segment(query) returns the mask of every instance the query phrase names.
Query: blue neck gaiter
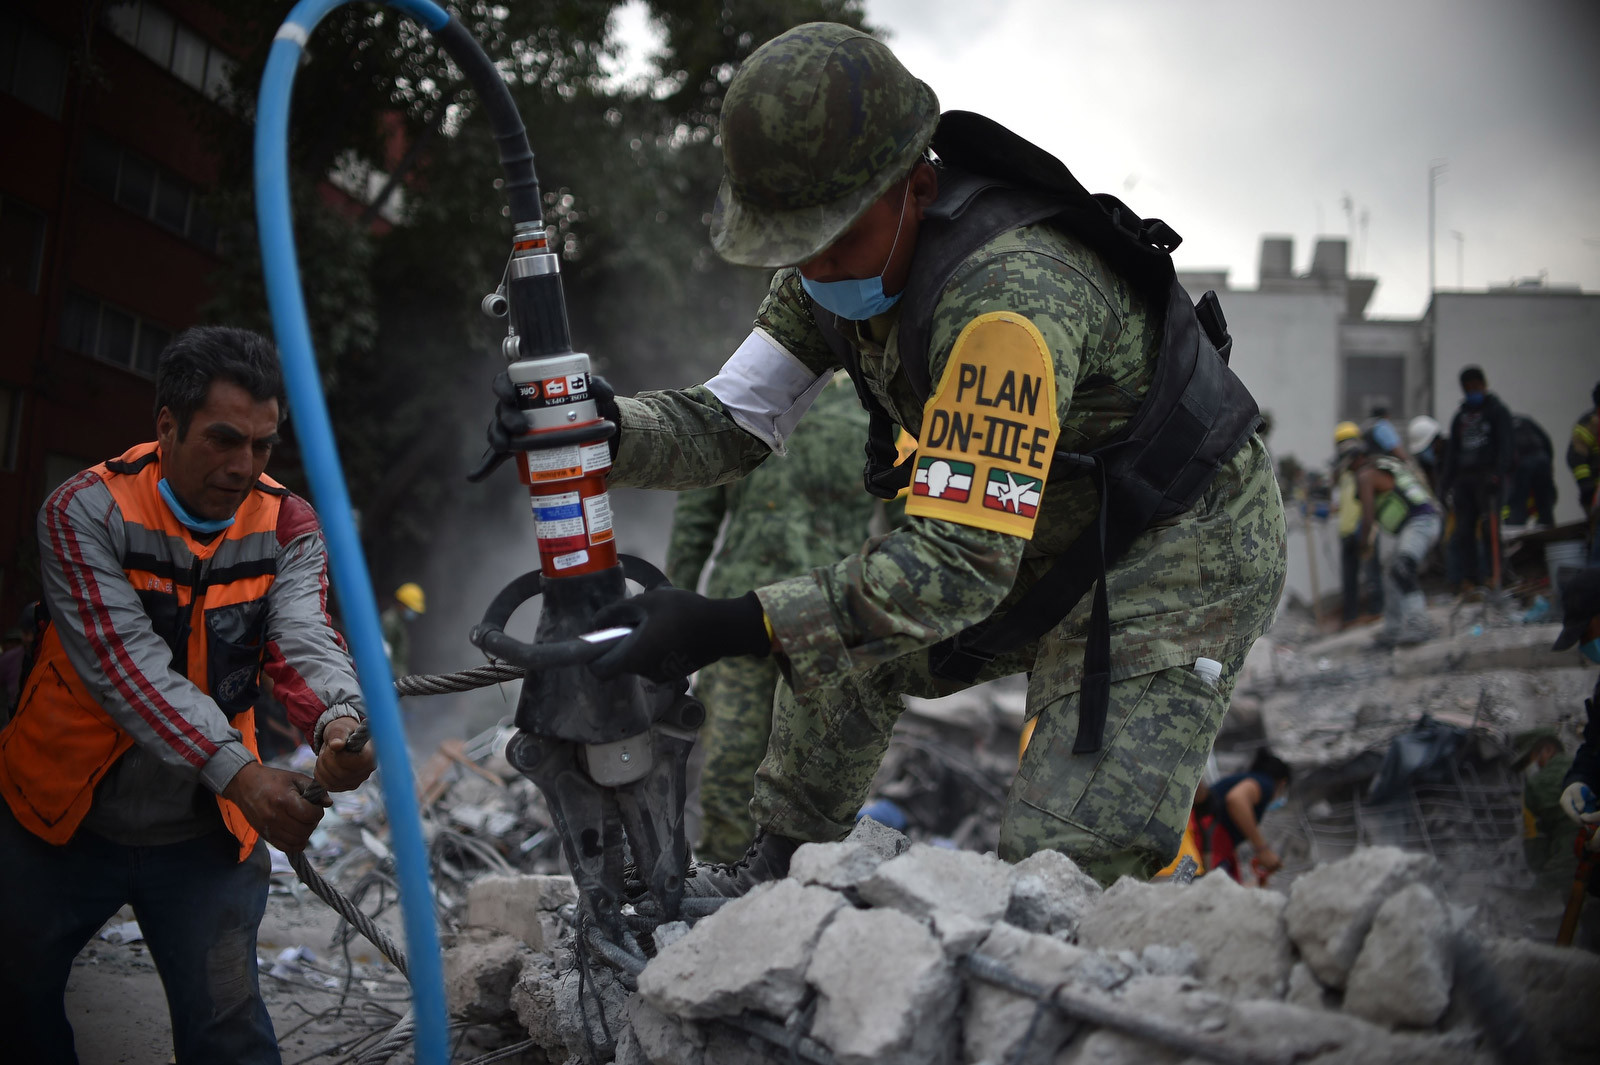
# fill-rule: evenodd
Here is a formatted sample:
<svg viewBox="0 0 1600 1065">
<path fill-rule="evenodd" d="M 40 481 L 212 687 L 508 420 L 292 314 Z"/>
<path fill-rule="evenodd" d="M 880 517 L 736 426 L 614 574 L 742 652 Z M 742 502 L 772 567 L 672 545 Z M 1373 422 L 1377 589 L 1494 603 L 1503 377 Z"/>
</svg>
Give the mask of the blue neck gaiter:
<svg viewBox="0 0 1600 1065">
<path fill-rule="evenodd" d="M 860 279 L 848 279 L 831 282 L 816 282 L 801 276 L 803 290 L 823 308 L 842 318 L 853 321 L 864 321 L 889 310 L 900 300 L 902 293 L 888 295 L 884 294 L 882 269 L 877 276 Z M 908 178 L 894 241 L 883 268 L 884 271 L 892 260 L 903 225 L 905 202 L 909 195 L 910 182 Z"/>
<path fill-rule="evenodd" d="M 200 519 L 190 514 L 179 501 L 165 478 L 158 480 L 158 491 L 172 513 L 182 525 L 194 532 L 202 534 L 210 534 L 218 532 L 231 526 L 236 519 L 231 514 L 227 519 L 211 520 Z"/>
</svg>

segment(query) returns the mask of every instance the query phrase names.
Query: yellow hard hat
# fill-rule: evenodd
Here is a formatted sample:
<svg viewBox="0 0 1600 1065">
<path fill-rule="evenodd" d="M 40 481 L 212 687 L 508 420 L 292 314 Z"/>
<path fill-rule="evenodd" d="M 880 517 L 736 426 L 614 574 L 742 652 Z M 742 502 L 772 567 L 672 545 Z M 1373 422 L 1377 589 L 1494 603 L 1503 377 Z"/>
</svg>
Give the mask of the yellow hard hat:
<svg viewBox="0 0 1600 1065">
<path fill-rule="evenodd" d="M 1337 443 L 1357 439 L 1361 436 L 1361 430 L 1356 423 L 1349 421 L 1342 421 L 1336 426 L 1333 440 Z"/>
<path fill-rule="evenodd" d="M 423 589 L 417 584 L 413 582 L 407 582 L 399 587 L 394 593 L 394 598 L 404 606 L 419 614 L 425 613 L 425 595 Z"/>
</svg>

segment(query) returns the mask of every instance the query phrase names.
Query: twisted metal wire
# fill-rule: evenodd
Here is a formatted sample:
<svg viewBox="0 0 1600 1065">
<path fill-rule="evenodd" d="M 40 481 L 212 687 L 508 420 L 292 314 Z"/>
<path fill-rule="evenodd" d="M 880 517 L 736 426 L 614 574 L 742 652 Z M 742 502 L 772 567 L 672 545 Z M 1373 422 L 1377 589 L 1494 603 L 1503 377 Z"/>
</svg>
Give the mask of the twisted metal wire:
<svg viewBox="0 0 1600 1065">
<path fill-rule="evenodd" d="M 348 898 L 325 880 L 313 867 L 304 852 L 300 851 L 288 854 L 291 866 L 303 883 L 374 945 L 401 973 L 409 978 L 409 971 L 405 953 L 382 928 Z"/>
<path fill-rule="evenodd" d="M 491 663 L 450 673 L 440 674 L 416 674 L 397 678 L 394 682 L 395 693 L 401 697 L 436 695 L 468 691 L 511 680 L 521 680 L 527 672 L 519 667 L 504 663 Z"/>
</svg>

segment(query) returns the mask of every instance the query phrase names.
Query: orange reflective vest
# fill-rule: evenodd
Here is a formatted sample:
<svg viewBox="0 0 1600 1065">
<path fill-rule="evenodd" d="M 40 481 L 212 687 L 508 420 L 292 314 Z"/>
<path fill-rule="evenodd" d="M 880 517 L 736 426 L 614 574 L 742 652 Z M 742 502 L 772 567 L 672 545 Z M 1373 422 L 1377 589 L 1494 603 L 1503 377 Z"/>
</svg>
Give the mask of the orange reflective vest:
<svg viewBox="0 0 1600 1065">
<path fill-rule="evenodd" d="M 171 666 L 212 698 L 228 717 L 252 755 L 258 755 L 253 705 L 258 693 L 268 611 L 266 597 L 275 577 L 275 559 L 258 545 L 276 542 L 275 532 L 286 488 L 263 476 L 236 514 L 234 524 L 203 544 L 175 519 L 156 488 L 161 474 L 155 442 L 140 445 L 90 471 L 108 487 L 127 527 L 140 526 L 139 540 L 121 559 L 126 578 L 134 586 L 155 630 L 172 652 Z M 21 825 L 46 841 L 60 845 L 69 841 L 90 809 L 96 785 L 135 740 L 105 712 L 70 662 L 52 620 L 42 639 L 36 661 L 25 682 L 15 717 L 0 734 L 0 793 Z M 237 806 L 218 796 L 223 821 L 240 843 L 240 861 L 249 856 L 259 835 Z M 120 684 L 150 685 L 132 662 L 113 666 Z M 193 564 L 181 573 L 174 559 L 192 555 Z M 206 566 L 214 557 L 226 564 Z"/>
</svg>

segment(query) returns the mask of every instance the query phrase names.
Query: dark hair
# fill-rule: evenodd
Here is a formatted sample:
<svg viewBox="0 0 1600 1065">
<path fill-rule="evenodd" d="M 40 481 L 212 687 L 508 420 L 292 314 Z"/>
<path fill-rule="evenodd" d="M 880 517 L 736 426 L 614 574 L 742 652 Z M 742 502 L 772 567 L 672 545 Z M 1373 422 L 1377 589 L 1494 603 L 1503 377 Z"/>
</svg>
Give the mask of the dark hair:
<svg viewBox="0 0 1600 1065">
<path fill-rule="evenodd" d="M 1292 778 L 1292 771 L 1289 765 L 1266 748 L 1261 748 L 1257 752 L 1252 762 L 1249 772 L 1264 774 L 1275 781 L 1289 782 Z"/>
<path fill-rule="evenodd" d="M 1460 383 L 1463 388 L 1472 383 L 1481 384 L 1486 384 L 1486 378 L 1483 371 L 1480 367 L 1474 365 L 1463 368 L 1459 376 Z"/>
<path fill-rule="evenodd" d="M 1370 416 L 1374 418 L 1383 419 L 1387 419 L 1389 415 L 1389 408 L 1385 405 L 1380 404 L 1373 406 L 1370 410 Z"/>
<path fill-rule="evenodd" d="M 157 367 L 155 411 L 157 418 L 163 408 L 170 409 L 177 420 L 178 438 L 182 441 L 196 412 L 205 404 L 212 383 L 220 379 L 239 385 L 256 401 L 278 400 L 280 423 L 288 409 L 278 353 L 270 340 L 250 330 L 223 326 L 201 326 L 188 329 L 177 336 L 161 354 Z"/>
<path fill-rule="evenodd" d="M 1600 382 L 1597 382 L 1591 394 L 1592 400 L 1597 407 L 1600 407 Z"/>
</svg>

